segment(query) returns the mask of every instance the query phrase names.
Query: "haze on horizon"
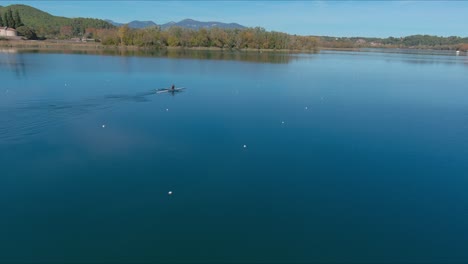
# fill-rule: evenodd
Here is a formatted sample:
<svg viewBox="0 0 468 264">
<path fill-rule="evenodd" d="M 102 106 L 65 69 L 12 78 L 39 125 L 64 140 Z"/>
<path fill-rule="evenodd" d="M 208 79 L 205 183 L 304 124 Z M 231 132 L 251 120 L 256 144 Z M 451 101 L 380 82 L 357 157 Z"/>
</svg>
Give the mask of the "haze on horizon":
<svg viewBox="0 0 468 264">
<path fill-rule="evenodd" d="M 271 31 L 279 31 L 292 34 L 346 37 L 356 36 L 369 37 L 399 37 L 418 34 L 424 34 L 442 36 L 468 36 L 468 29 L 466 17 L 468 10 L 468 2 L 464 1 L 270 1 L 117 1 L 2 1 L 0 5 L 23 4 L 32 6 L 57 16 L 74 17 L 87 17 L 111 20 L 122 23 L 127 23 L 134 20 L 146 21 L 150 20 L 158 24 L 162 24 L 172 21 L 178 21 L 189 18 L 201 21 L 216 21 L 228 23 L 237 23 L 249 27 L 259 26 Z"/>
</svg>

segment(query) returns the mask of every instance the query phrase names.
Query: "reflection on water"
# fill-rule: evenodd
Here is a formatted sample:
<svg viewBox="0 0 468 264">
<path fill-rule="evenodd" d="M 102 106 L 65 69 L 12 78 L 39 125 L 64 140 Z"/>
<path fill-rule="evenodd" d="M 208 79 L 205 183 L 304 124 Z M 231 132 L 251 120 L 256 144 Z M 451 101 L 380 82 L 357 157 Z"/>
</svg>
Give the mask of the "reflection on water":
<svg viewBox="0 0 468 264">
<path fill-rule="evenodd" d="M 238 51 L 175 49 L 147 49 L 138 50 L 111 48 L 104 49 L 76 50 L 65 49 L 63 50 L 51 50 L 24 49 L 20 50 L 14 49 L 0 49 L 0 68 L 8 68 L 13 69 L 18 79 L 26 76 L 27 66 L 23 61 L 22 55 L 30 53 L 55 54 L 72 54 L 95 55 L 113 56 L 134 57 L 153 57 L 177 59 L 220 60 L 240 61 L 245 62 L 283 64 L 287 64 L 299 60 L 305 56 L 312 60 L 315 57 L 308 55 L 313 53 L 299 53 L 277 52 Z M 462 63 L 468 66 L 468 58 L 465 53 L 458 54 L 454 51 L 428 50 L 406 49 L 369 49 L 365 48 L 358 51 L 315 51 L 315 53 L 328 54 L 337 54 L 353 56 L 368 56 L 382 58 L 388 58 L 387 61 L 397 60 L 411 64 L 453 64 Z"/>
<path fill-rule="evenodd" d="M 336 54 L 352 56 L 363 58 L 363 57 L 374 58 L 378 60 L 384 59 L 386 62 L 398 61 L 410 64 L 441 64 L 450 65 L 462 63 L 466 65 L 468 61 L 468 56 L 459 56 L 453 51 L 424 50 L 402 49 L 362 49 L 358 51 L 321 51 L 320 54 Z"/>
<path fill-rule="evenodd" d="M 387 48 L 363 48 L 359 50 L 363 52 L 380 53 L 389 53 L 408 54 L 429 55 L 435 55 L 456 56 L 460 56 L 458 55 L 464 56 L 468 55 L 465 51 L 465 53 L 458 53 L 454 50 L 442 50 L 420 49 L 400 49 L 396 48 L 396 49 L 391 48 L 385 49 Z"/>
<path fill-rule="evenodd" d="M 28 53 L 49 53 L 58 54 L 62 53 L 67 54 L 103 55 L 112 56 L 127 56 L 150 57 L 162 57 L 178 59 L 190 59 L 213 60 L 231 60 L 260 63 L 288 63 L 296 58 L 287 52 L 268 52 L 246 51 L 237 51 L 205 50 L 177 49 L 146 49 L 148 50 L 114 49 L 110 48 L 108 49 L 76 50 L 23 50 L 19 52 Z"/>
<path fill-rule="evenodd" d="M 4 68 L 9 69 L 13 69 L 17 77 L 17 78 L 21 78 L 25 76 L 26 74 L 26 68 L 25 64 L 23 60 L 23 57 L 20 52 L 19 54 L 17 49 L 0 49 L 0 69 Z"/>
</svg>

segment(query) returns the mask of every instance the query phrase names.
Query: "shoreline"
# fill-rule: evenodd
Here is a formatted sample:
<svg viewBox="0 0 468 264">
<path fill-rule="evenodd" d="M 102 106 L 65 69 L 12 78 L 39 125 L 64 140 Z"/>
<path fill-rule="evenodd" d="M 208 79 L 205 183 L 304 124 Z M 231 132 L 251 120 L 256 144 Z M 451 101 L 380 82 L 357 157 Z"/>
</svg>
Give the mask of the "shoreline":
<svg viewBox="0 0 468 264">
<path fill-rule="evenodd" d="M 50 40 L 11 40 L 8 39 L 4 40 L 0 40 L 0 48 L 13 48 L 25 50 L 35 49 L 42 50 L 47 50 L 68 49 L 80 51 L 81 50 L 87 51 L 88 50 L 104 50 L 137 51 L 167 50 L 182 50 L 205 51 L 235 51 L 258 52 L 279 52 L 283 53 L 287 52 L 296 53 L 311 53 L 316 52 L 321 49 L 309 50 L 299 50 L 277 49 L 253 49 L 249 48 L 243 49 L 232 49 L 213 47 L 164 47 L 160 48 L 152 47 L 124 46 L 109 46 L 94 42 L 95 43 L 87 42 L 78 42 Z"/>
<path fill-rule="evenodd" d="M 404 48 L 386 47 L 360 47 L 344 48 L 322 47 L 318 47 L 312 50 L 300 50 L 278 49 L 254 49 L 250 48 L 240 49 L 232 49 L 213 47 L 164 47 L 160 48 L 152 47 L 124 46 L 109 46 L 94 42 L 78 42 L 58 40 L 22 40 L 2 39 L 0 42 L 0 48 L 3 49 L 31 50 L 52 51 L 116 51 L 120 52 L 131 51 L 161 51 L 165 50 L 170 51 L 181 51 L 185 50 L 190 51 L 226 51 L 233 52 L 284 53 L 317 53 L 321 51 L 361 51 L 364 49 L 389 50 L 414 50 L 437 51 L 451 51 L 449 50 L 426 48 L 416 48 L 408 47 Z M 468 53 L 464 51 L 460 51 L 463 53 Z"/>
</svg>

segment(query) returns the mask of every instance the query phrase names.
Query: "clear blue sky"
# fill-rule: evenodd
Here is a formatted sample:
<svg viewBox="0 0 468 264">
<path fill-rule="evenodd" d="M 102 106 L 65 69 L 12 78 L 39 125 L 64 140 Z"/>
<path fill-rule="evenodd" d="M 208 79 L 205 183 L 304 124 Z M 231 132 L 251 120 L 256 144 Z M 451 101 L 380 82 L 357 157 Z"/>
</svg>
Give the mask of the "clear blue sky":
<svg viewBox="0 0 468 264">
<path fill-rule="evenodd" d="M 0 5 L 4 6 L 12 4 L 27 4 L 55 15 L 69 17 L 89 17 L 113 20 L 117 22 L 129 22 L 133 20 L 152 20 L 158 24 L 190 18 L 203 21 L 235 22 L 249 27 L 260 26 L 265 29 L 303 35 L 355 36 L 380 37 L 393 36 L 397 37 L 415 34 L 426 34 L 444 36 L 458 35 L 464 37 L 468 36 L 468 1 L 1 1 Z"/>
</svg>

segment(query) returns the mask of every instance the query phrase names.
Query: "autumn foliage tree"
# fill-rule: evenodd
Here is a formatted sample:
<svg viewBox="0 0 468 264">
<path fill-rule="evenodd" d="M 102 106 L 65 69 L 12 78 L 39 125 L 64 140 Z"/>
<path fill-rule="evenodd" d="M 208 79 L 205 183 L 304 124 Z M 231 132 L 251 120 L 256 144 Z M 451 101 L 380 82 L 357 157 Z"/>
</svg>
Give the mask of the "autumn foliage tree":
<svg viewBox="0 0 468 264">
<path fill-rule="evenodd" d="M 468 51 L 468 43 L 464 43 L 460 45 L 459 50 L 464 51 Z"/>
<path fill-rule="evenodd" d="M 62 26 L 60 29 L 60 33 L 61 37 L 68 38 L 72 36 L 73 34 L 73 30 L 72 26 Z"/>
</svg>

